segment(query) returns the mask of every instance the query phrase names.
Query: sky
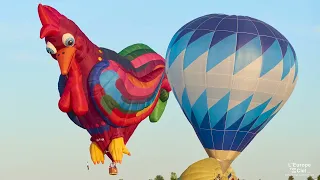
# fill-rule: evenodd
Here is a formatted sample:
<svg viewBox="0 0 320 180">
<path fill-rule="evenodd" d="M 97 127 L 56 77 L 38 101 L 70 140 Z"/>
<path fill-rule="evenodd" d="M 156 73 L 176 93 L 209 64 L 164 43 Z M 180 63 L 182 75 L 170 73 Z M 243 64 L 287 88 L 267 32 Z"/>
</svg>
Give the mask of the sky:
<svg viewBox="0 0 320 180">
<path fill-rule="evenodd" d="M 156 1 L 136 0 L 132 1 L 114 0 L 77 1 L 49 0 L 42 1 L 30 0 L 26 1 L 2 1 L 0 7 L 0 34 L 1 38 L 0 51 L 1 56 L 0 67 L 1 94 L 0 133 L 0 179 L 13 180 L 27 179 L 40 180 L 74 179 L 81 180 L 115 180 L 121 178 L 128 180 L 146 180 L 160 174 L 169 179 L 170 172 L 173 171 L 180 175 L 190 164 L 207 156 L 199 141 L 172 94 L 162 119 L 155 125 L 146 120 L 141 123 L 127 145 L 132 157 L 125 156 L 122 165 L 118 166 L 120 172 L 117 177 L 110 177 L 108 173 L 108 164 L 94 166 L 90 161 L 89 149 L 90 137 L 86 131 L 77 127 L 57 107 L 59 97 L 57 87 L 58 76 L 60 71 L 57 63 L 46 53 L 44 41 L 39 38 L 39 32 L 41 27 L 37 12 L 38 2 L 52 6 L 74 21 L 93 42 L 99 46 L 119 51 L 131 44 L 139 42 L 145 43 L 164 56 L 168 45 L 173 35 L 181 26 L 197 17 L 211 13 L 220 13 L 250 16 L 264 21 L 279 30 L 293 45 L 299 61 L 299 79 L 295 89 L 288 102 L 266 127 L 255 138 L 234 162 L 232 166 L 239 177 L 248 180 L 274 180 L 287 179 L 286 175 L 290 171 L 287 163 L 310 164 L 309 172 L 315 176 L 320 174 L 320 136 L 319 101 L 320 83 L 318 76 L 320 61 L 320 25 L 319 0 L 292 1 L 288 0 L 269 0 L 265 1 L 249 0 L 234 0 L 224 1 L 220 0 L 174 1 L 166 0 Z M 92 168 L 88 173 L 86 167 L 87 160 Z M 307 179 L 303 176 L 294 179 Z"/>
</svg>

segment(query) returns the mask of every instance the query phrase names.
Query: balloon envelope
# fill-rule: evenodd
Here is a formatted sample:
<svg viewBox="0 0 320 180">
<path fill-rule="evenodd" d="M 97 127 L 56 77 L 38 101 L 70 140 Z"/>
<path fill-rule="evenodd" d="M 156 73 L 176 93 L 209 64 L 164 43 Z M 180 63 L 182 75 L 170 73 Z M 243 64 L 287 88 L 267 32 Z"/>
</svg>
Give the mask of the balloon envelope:
<svg viewBox="0 0 320 180">
<path fill-rule="evenodd" d="M 169 45 L 166 57 L 166 71 L 175 96 L 209 156 L 213 157 L 226 164 L 225 170 L 230 164 L 247 146 L 252 140 L 278 112 L 288 99 L 292 92 L 297 81 L 298 65 L 295 51 L 287 39 L 273 27 L 259 20 L 250 17 L 219 14 L 210 14 L 196 19 L 188 23 L 176 32 Z"/>
<path fill-rule="evenodd" d="M 194 163 L 187 168 L 181 175 L 179 179 L 180 180 L 205 180 L 212 179 L 216 178 L 219 174 L 222 179 L 230 180 L 233 178 L 236 180 L 238 179 L 233 169 L 230 166 L 228 169 L 225 173 L 222 173 L 219 162 L 216 160 L 212 158 L 208 158 L 201 160 Z"/>
</svg>

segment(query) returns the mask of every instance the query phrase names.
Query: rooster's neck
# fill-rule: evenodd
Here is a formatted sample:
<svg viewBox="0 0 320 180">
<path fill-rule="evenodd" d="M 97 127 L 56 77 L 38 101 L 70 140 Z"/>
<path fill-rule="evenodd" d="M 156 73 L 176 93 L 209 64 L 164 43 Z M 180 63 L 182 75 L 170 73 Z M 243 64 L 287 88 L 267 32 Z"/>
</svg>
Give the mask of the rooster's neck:
<svg viewBox="0 0 320 180">
<path fill-rule="evenodd" d="M 79 57 L 76 57 L 78 64 L 79 70 L 80 70 L 82 75 L 86 77 L 88 76 L 90 72 L 94 65 L 98 63 L 100 61 L 100 57 L 102 57 L 101 51 L 100 51 L 99 47 L 92 43 L 88 43 L 86 47 L 84 47 L 84 50 Z"/>
<path fill-rule="evenodd" d="M 76 53 L 75 61 L 72 62 L 68 76 L 71 84 L 72 82 L 72 86 L 75 86 L 76 84 L 83 89 L 84 93 L 88 95 L 88 78 L 91 71 L 95 64 L 97 64 L 100 60 L 101 59 L 98 57 L 102 57 L 102 51 L 100 51 L 99 47 L 90 42 L 88 42 L 83 44 L 86 44 L 86 46 L 82 47 L 82 49 L 78 51 L 77 55 Z"/>
</svg>

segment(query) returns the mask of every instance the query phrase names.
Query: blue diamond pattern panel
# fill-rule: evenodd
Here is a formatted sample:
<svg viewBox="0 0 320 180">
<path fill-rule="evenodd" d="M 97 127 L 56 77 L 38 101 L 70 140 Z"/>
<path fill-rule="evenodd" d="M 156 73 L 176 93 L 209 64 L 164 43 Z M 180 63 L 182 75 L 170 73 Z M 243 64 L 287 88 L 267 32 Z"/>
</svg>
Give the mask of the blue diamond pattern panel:
<svg viewBox="0 0 320 180">
<path fill-rule="evenodd" d="M 193 127 L 204 148 L 212 150 L 218 150 L 242 152 L 254 138 L 270 121 L 284 105 L 292 93 L 298 78 L 298 66 L 297 57 L 293 47 L 283 35 L 272 26 L 264 22 L 250 17 L 220 14 L 210 14 L 193 20 L 182 27 L 175 33 L 168 47 L 166 57 L 166 71 L 175 96 L 189 122 Z"/>
</svg>

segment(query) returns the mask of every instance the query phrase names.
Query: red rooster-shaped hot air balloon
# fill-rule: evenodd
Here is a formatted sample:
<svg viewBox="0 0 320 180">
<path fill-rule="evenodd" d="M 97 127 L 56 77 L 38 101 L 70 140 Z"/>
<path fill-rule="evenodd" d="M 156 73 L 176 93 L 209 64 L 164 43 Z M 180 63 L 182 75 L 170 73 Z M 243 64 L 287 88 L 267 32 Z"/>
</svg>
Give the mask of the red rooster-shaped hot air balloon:
<svg viewBox="0 0 320 180">
<path fill-rule="evenodd" d="M 165 108 L 171 89 L 165 74 L 165 61 L 162 57 L 147 46 L 143 44 L 135 44 L 126 48 L 119 53 L 113 51 L 108 49 L 99 47 L 90 41 L 84 33 L 79 28 L 76 24 L 53 8 L 49 6 L 39 4 L 38 11 L 42 26 L 40 33 L 40 39 L 45 38 L 47 52 L 55 59 L 57 60 L 61 71 L 58 86 L 60 94 L 60 99 L 58 105 L 61 111 L 65 112 L 74 123 L 88 131 L 91 136 L 90 154 L 94 164 L 104 163 L 104 154 L 108 155 L 112 162 L 109 169 L 109 173 L 113 175 L 117 174 L 116 163 L 121 163 L 123 154 L 131 155 L 125 145 L 140 122 L 149 116 L 150 122 L 157 122 L 161 116 Z"/>
</svg>

